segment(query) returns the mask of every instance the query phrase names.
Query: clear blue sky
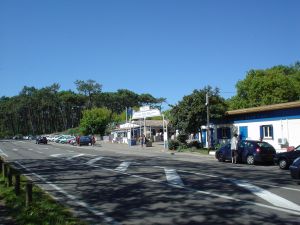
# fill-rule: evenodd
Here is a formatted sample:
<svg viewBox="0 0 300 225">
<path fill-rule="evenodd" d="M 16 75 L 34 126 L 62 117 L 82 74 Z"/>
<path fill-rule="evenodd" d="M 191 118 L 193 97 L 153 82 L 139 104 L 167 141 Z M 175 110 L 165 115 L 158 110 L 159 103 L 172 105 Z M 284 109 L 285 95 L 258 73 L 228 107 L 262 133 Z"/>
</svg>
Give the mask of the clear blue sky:
<svg viewBox="0 0 300 225">
<path fill-rule="evenodd" d="M 10 96 L 17 95 L 24 85 L 40 88 L 58 82 L 62 90 L 75 89 L 74 81 L 92 79 L 103 85 L 103 91 L 115 91 L 119 89 L 128 89 L 138 93 L 149 93 L 156 97 L 166 97 L 169 103 L 174 104 L 196 89 L 201 89 L 207 85 L 220 88 L 222 97 L 228 98 L 235 94 L 235 85 L 238 80 L 244 79 L 246 72 L 252 69 L 265 69 L 279 64 L 290 65 L 300 59 L 300 0 L 294 0 L 128 0 L 18 0 L 0 0 L 0 96 Z"/>
</svg>

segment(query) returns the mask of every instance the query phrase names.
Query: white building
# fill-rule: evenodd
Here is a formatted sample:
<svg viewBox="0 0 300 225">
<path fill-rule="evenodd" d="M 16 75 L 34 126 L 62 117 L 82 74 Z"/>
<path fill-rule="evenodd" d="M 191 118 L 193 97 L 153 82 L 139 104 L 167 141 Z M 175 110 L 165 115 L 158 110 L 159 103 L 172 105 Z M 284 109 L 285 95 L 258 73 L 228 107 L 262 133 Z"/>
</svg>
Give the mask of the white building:
<svg viewBox="0 0 300 225">
<path fill-rule="evenodd" d="M 300 145 L 300 101 L 292 102 L 272 105 L 229 111 L 228 111 L 225 118 L 222 122 L 214 123 L 211 129 L 212 135 L 212 144 L 227 143 L 235 132 L 240 136 L 240 139 L 261 140 L 265 141 L 273 145 L 276 150 L 285 150 L 290 146 L 296 146 Z M 202 141 L 207 144 L 206 127 L 202 132 Z"/>
</svg>

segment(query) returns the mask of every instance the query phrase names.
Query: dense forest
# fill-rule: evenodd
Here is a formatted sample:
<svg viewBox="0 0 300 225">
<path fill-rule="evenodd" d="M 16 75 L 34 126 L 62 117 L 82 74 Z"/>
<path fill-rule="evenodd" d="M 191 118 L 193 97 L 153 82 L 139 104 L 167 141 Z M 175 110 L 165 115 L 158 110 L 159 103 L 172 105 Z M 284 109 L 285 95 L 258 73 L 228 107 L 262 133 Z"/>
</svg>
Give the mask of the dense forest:
<svg viewBox="0 0 300 225">
<path fill-rule="evenodd" d="M 17 96 L 9 97 L 4 96 L 0 98 L 0 137 L 17 135 L 18 134 L 27 135 L 46 134 L 63 131 L 78 126 L 82 117 L 83 111 L 98 107 L 106 107 L 112 114 L 122 114 L 126 108 L 133 107 L 138 107 L 144 105 L 150 105 L 154 107 L 160 107 L 165 100 L 164 98 L 156 98 L 149 94 L 137 94 L 126 89 L 121 89 L 116 92 L 102 92 L 102 85 L 92 80 L 83 81 L 78 79 L 75 83 L 77 92 L 71 91 L 60 91 L 60 85 L 56 83 L 50 86 L 39 89 L 25 86 Z"/>
</svg>

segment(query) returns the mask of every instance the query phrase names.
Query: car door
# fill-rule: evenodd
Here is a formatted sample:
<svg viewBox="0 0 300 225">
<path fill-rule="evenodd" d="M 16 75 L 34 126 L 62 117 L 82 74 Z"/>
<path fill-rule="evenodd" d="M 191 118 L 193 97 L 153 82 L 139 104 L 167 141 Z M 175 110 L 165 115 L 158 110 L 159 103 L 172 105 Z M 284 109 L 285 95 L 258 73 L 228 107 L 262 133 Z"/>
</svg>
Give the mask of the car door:
<svg viewBox="0 0 300 225">
<path fill-rule="evenodd" d="M 239 141 L 238 144 L 238 162 L 243 162 L 243 156 L 245 149 L 245 141 L 241 140 L 243 141 Z"/>
<path fill-rule="evenodd" d="M 295 148 L 294 151 L 291 152 L 291 164 L 296 158 L 300 157 L 300 146 L 299 146 Z"/>
</svg>

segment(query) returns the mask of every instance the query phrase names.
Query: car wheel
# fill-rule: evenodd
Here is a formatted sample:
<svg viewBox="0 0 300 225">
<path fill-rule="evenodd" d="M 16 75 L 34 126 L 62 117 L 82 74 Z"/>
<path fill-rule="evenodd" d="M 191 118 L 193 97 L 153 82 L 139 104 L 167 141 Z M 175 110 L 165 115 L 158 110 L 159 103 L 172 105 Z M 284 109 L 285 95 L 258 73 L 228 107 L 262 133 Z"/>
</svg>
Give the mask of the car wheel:
<svg viewBox="0 0 300 225">
<path fill-rule="evenodd" d="M 288 165 L 287 160 L 285 159 L 280 159 L 279 162 L 279 168 L 282 169 L 287 169 Z"/>
<path fill-rule="evenodd" d="M 224 162 L 225 161 L 222 153 L 219 153 L 218 156 L 218 161 L 220 162 Z"/>
<path fill-rule="evenodd" d="M 246 159 L 248 165 L 254 165 L 254 156 L 252 155 L 248 155 Z"/>
</svg>

